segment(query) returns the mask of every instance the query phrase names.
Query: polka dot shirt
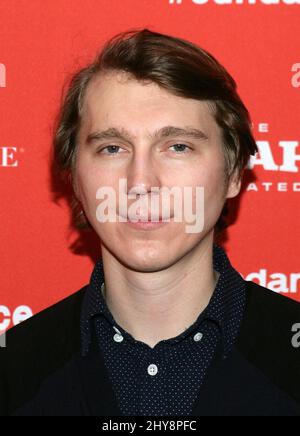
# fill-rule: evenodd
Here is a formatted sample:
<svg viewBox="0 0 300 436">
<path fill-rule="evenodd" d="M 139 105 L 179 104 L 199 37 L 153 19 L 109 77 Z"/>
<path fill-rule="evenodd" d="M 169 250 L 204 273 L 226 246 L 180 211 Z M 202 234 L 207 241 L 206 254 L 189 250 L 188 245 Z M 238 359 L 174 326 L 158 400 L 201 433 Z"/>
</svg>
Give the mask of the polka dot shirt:
<svg viewBox="0 0 300 436">
<path fill-rule="evenodd" d="M 213 295 L 208 305 L 193 324 L 177 337 L 161 341 L 152 348 L 145 343 L 136 340 L 116 323 L 106 303 L 102 293 L 105 284 L 102 260 L 96 262 L 83 302 L 81 318 L 82 355 L 86 356 L 89 352 L 93 328 L 99 345 L 119 407 L 124 416 L 143 416 L 190 415 L 218 345 L 220 344 L 224 359 L 228 356 L 235 342 L 243 316 L 245 305 L 245 281 L 232 266 L 224 250 L 214 243 L 213 252 L 214 269 L 220 273 Z"/>
</svg>

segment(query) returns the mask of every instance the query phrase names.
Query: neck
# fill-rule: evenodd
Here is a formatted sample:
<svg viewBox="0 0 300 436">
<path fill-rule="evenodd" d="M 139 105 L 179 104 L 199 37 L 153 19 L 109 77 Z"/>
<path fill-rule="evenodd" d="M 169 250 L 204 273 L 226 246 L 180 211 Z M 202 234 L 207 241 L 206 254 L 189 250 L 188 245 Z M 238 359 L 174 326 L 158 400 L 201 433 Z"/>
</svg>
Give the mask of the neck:
<svg viewBox="0 0 300 436">
<path fill-rule="evenodd" d="M 193 324 L 201 313 L 207 306 L 215 288 L 219 275 L 213 268 L 213 245 L 211 237 L 201 241 L 198 246 L 173 265 L 163 270 L 152 272 L 138 272 L 128 268 L 121 263 L 108 251 L 102 246 L 102 256 L 105 279 L 105 296 L 108 307 L 117 323 L 137 340 L 145 343 L 152 347 L 162 340 L 166 340 L 177 336 Z"/>
</svg>

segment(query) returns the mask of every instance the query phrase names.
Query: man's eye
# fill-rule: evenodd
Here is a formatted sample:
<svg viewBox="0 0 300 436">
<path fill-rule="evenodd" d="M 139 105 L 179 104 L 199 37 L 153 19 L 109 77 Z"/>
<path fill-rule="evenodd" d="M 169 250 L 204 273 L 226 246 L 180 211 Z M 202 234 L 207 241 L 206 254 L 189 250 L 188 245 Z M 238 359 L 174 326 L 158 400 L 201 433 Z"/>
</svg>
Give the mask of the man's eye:
<svg viewBox="0 0 300 436">
<path fill-rule="evenodd" d="M 191 147 L 190 147 L 185 144 L 177 143 L 179 144 L 175 144 L 170 147 L 175 147 L 175 152 L 178 153 L 187 153 L 190 149 L 191 151 Z"/>
<path fill-rule="evenodd" d="M 102 148 L 97 151 L 97 154 L 100 154 L 99 153 L 112 155 L 115 154 L 119 154 L 121 147 L 116 145 L 110 145 Z M 169 147 L 174 147 L 175 154 L 176 153 L 181 154 L 189 152 L 191 149 L 191 147 L 190 147 L 185 144 L 178 143 L 171 146 Z"/>
<path fill-rule="evenodd" d="M 97 149 L 97 154 L 104 152 L 104 150 L 106 150 L 108 151 L 102 154 L 118 154 L 117 152 L 119 151 L 120 147 L 120 146 L 113 145 L 109 145 L 109 146 L 104 147 L 98 150 Z"/>
</svg>

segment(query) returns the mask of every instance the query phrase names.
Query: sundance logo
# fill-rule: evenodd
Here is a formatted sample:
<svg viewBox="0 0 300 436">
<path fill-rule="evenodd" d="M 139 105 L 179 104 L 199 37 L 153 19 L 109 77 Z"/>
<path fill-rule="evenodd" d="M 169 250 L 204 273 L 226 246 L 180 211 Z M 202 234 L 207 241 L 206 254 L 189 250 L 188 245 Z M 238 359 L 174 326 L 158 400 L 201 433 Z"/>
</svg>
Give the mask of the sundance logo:
<svg viewBox="0 0 300 436">
<path fill-rule="evenodd" d="M 15 155 L 17 151 L 17 148 L 15 147 L 0 147 L 0 167 L 18 167 L 18 162 Z"/>
<path fill-rule="evenodd" d="M 23 321 L 24 321 L 29 318 L 33 315 L 32 309 L 29 307 L 25 305 L 21 305 L 17 307 L 13 310 L 4 305 L 0 305 L 0 334 L 9 328 L 12 322 L 12 325 L 16 325 Z"/>
<path fill-rule="evenodd" d="M 289 293 L 296 294 L 298 291 L 298 284 L 300 290 L 300 273 L 292 273 L 288 275 L 281 273 L 268 273 L 267 269 L 260 269 L 259 272 L 255 272 L 248 274 L 245 278 L 245 280 L 250 281 L 256 281 L 260 285 L 278 293 Z"/>
<path fill-rule="evenodd" d="M 4 64 L 0 63 L 0 88 L 5 88 L 6 86 L 6 68 Z"/>
</svg>

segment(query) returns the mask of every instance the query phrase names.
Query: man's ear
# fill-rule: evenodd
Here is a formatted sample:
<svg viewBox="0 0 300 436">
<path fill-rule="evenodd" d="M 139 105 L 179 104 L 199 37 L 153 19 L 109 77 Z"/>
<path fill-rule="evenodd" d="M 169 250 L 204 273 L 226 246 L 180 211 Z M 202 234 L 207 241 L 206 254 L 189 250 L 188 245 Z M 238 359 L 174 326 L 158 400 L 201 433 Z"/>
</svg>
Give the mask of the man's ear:
<svg viewBox="0 0 300 436">
<path fill-rule="evenodd" d="M 244 169 L 240 172 L 237 170 L 232 174 L 228 183 L 226 198 L 233 198 L 237 196 L 240 193 L 243 175 L 244 173 Z"/>
</svg>

